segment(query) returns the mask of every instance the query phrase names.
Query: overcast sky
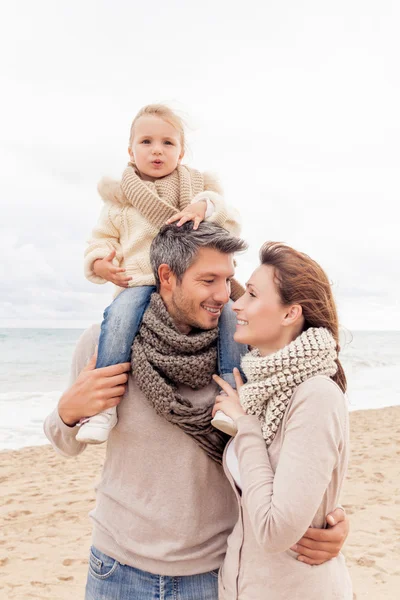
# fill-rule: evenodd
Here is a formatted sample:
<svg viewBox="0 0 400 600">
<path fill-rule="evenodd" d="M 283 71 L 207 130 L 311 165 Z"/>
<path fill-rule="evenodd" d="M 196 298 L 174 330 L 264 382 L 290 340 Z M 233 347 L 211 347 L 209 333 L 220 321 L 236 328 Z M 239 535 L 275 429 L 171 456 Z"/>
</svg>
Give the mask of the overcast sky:
<svg viewBox="0 0 400 600">
<path fill-rule="evenodd" d="M 85 326 L 101 319 L 102 311 L 112 298 L 112 285 L 98 286 L 84 280 L 82 252 L 102 206 L 95 187 L 101 175 L 119 177 L 127 161 L 127 143 L 131 121 L 141 105 L 162 101 L 187 115 L 190 151 L 185 162 L 199 169 L 216 171 L 224 186 L 226 200 L 242 212 L 243 236 L 251 243 L 249 252 L 239 260 L 238 276 L 243 282 L 257 265 L 258 249 L 265 240 L 282 240 L 311 255 L 325 268 L 333 283 L 342 324 L 349 329 L 400 329 L 400 238 L 398 230 L 400 135 L 400 83 L 398 62 L 400 54 L 400 3 L 386 0 L 286 1 L 174 1 L 71 0 L 67 2 L 17 0 L 3 5 L 0 32 L 2 108 L 0 115 L 1 203 L 0 238 L 1 275 L 0 326 Z"/>
</svg>

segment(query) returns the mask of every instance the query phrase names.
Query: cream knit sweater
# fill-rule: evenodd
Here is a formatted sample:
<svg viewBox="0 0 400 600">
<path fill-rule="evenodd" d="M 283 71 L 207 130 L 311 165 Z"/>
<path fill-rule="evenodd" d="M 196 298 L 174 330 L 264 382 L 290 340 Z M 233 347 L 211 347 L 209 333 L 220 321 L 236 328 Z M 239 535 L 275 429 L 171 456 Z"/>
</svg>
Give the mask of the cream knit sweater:
<svg viewBox="0 0 400 600">
<path fill-rule="evenodd" d="M 150 245 L 160 228 L 172 215 L 181 210 L 191 202 L 195 202 L 206 197 L 214 204 L 213 214 L 206 220 L 216 223 L 237 236 L 240 232 L 239 218 L 236 211 L 227 208 L 221 195 L 221 190 L 215 178 L 209 174 L 200 172 L 183 165 L 178 165 L 177 169 L 169 175 L 153 182 L 142 181 L 132 167 L 125 169 L 121 182 L 108 179 L 101 180 L 98 186 L 98 190 L 104 202 L 101 214 L 85 252 L 84 267 L 85 275 L 92 283 L 105 284 L 106 280 L 96 275 L 93 270 L 95 260 L 104 258 L 114 249 L 116 250 L 115 265 L 126 269 L 126 275 L 131 276 L 130 287 L 155 284 L 150 262 Z M 116 295 L 125 288 L 116 287 Z"/>
</svg>

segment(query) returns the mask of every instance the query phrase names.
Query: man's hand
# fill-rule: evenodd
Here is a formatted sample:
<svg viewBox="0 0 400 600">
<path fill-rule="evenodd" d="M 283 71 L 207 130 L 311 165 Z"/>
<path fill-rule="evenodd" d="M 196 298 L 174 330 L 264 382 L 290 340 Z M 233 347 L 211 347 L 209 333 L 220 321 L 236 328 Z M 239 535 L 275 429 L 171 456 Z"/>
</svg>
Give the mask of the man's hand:
<svg viewBox="0 0 400 600">
<path fill-rule="evenodd" d="M 92 416 L 118 404 L 125 391 L 125 384 L 128 379 L 128 373 L 131 368 L 131 363 L 123 363 L 98 369 L 95 369 L 97 355 L 95 354 L 91 359 L 86 367 L 82 370 L 74 384 L 64 393 L 59 401 L 58 408 L 59 414 L 62 420 L 66 425 L 73 426 L 83 418 Z"/>
<path fill-rule="evenodd" d="M 297 544 L 290 549 L 300 554 L 296 559 L 310 565 L 320 565 L 329 560 L 338 556 L 347 537 L 349 532 L 349 520 L 344 510 L 337 508 L 327 516 L 328 529 L 309 528 L 305 534 Z"/>
<path fill-rule="evenodd" d="M 125 269 L 114 266 L 113 262 L 112 262 L 116 255 L 116 250 L 114 249 L 109 255 L 102 259 L 98 259 L 94 261 L 93 266 L 93 270 L 96 275 L 111 282 L 120 287 L 128 288 L 129 287 L 128 283 L 132 278 L 124 275 Z"/>
<path fill-rule="evenodd" d="M 194 221 L 193 229 L 196 230 L 201 222 L 205 219 L 207 208 L 207 204 L 206 200 L 201 200 L 201 201 L 190 204 L 181 211 L 174 215 L 174 216 L 167 220 L 166 224 L 170 224 L 174 222 L 178 221 L 177 226 L 181 226 L 188 221 Z"/>
</svg>

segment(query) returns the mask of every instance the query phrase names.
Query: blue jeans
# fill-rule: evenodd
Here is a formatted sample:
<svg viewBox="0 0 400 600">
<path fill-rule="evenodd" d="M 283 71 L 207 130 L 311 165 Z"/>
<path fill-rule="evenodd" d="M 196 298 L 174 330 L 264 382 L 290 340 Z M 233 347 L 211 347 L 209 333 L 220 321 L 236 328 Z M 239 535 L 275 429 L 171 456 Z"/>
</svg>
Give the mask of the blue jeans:
<svg viewBox="0 0 400 600">
<path fill-rule="evenodd" d="M 122 564 L 93 547 L 90 552 L 88 577 L 86 587 L 85 600 L 218 600 L 218 570 L 198 575 L 173 577 L 156 575 Z"/>
<path fill-rule="evenodd" d="M 141 286 L 137 287 L 128 288 L 119 294 L 114 300 L 111 305 L 106 308 L 104 312 L 99 341 L 97 361 L 96 368 L 100 368 L 130 361 L 132 345 L 141 323 L 145 311 L 149 304 L 151 295 L 155 290 L 155 286 Z"/>
<path fill-rule="evenodd" d="M 150 296 L 156 289 L 152 286 L 130 287 L 120 293 L 105 311 L 101 329 L 96 367 L 99 368 L 130 361 L 132 344 L 138 331 L 145 311 L 150 301 Z M 240 368 L 241 357 L 248 351 L 247 346 L 233 341 L 233 336 L 236 326 L 236 317 L 231 308 L 232 300 L 223 309 L 219 322 L 218 359 L 218 369 L 221 376 L 235 387 L 232 372 L 234 367 Z"/>
</svg>

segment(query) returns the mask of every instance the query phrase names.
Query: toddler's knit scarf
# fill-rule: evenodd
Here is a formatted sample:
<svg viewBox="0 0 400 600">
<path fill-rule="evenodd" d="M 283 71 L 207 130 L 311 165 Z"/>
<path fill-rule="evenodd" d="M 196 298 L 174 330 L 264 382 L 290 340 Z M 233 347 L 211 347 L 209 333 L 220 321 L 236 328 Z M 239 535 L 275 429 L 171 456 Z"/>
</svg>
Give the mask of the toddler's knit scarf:
<svg viewBox="0 0 400 600">
<path fill-rule="evenodd" d="M 205 406 L 196 406 L 177 392 L 177 386 L 182 383 L 194 389 L 201 389 L 209 384 L 216 369 L 218 329 L 199 331 L 186 335 L 179 332 L 158 293 L 152 293 L 150 304 L 144 315 L 141 326 L 133 344 L 132 353 L 132 368 L 137 384 L 156 412 L 170 422 L 179 426 L 186 433 L 192 436 L 194 440 L 214 461 L 221 463 L 223 451 L 227 440 L 226 436 L 214 428 L 211 424 L 213 403 Z"/>
<path fill-rule="evenodd" d="M 204 191 L 204 179 L 202 173 L 185 165 L 179 165 L 172 173 L 153 182 L 145 181 L 140 178 L 133 164 L 124 170 L 121 182 L 121 188 L 128 201 L 151 223 L 158 229 L 171 217 L 188 205 L 196 195 Z"/>
<path fill-rule="evenodd" d="M 257 349 L 251 351 L 242 360 L 242 368 L 249 382 L 240 388 L 240 401 L 247 413 L 255 415 L 259 418 L 262 426 L 262 433 L 268 447 L 272 442 L 283 418 L 290 399 L 297 386 L 313 376 L 320 375 L 333 376 L 337 370 L 336 360 L 337 356 L 335 340 L 327 328 L 309 328 L 288 345 L 276 353 L 262 357 Z"/>
</svg>

